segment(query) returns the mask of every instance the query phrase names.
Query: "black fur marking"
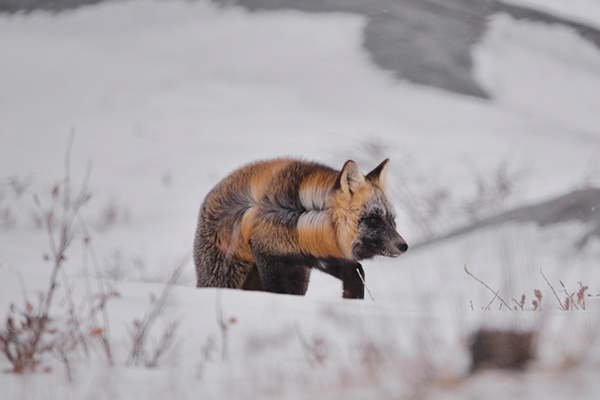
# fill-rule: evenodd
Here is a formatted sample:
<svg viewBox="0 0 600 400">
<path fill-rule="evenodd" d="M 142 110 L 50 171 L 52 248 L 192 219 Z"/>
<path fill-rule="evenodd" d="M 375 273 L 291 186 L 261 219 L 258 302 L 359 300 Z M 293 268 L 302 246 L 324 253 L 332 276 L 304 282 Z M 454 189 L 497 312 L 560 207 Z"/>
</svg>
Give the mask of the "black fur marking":
<svg viewBox="0 0 600 400">
<path fill-rule="evenodd" d="M 291 229 L 297 225 L 297 222 L 301 215 L 301 211 L 291 208 L 283 208 L 269 201 L 261 203 L 259 210 L 264 217 L 266 221 L 270 221 L 277 225 L 285 226 Z"/>
<path fill-rule="evenodd" d="M 316 268 L 341 280 L 343 284 L 343 298 L 364 298 L 364 285 L 357 271 L 357 268 L 364 277 L 364 270 L 358 262 L 336 258 L 318 258 L 310 255 L 296 254 L 277 256 L 262 254 L 253 248 L 253 252 L 256 262 L 262 290 L 276 293 L 305 294 L 308 287 L 310 275 L 310 268 Z"/>
<path fill-rule="evenodd" d="M 360 263 L 348 260 L 335 258 L 330 258 L 323 261 L 317 265 L 318 269 L 339 279 L 343 282 L 343 298 L 349 298 L 364 299 L 364 284 L 361 278 L 365 276 L 364 271 Z"/>
<path fill-rule="evenodd" d="M 220 208 L 220 209 L 225 211 L 224 212 L 212 214 L 211 219 L 214 220 L 219 221 L 224 218 L 235 220 L 241 220 L 244 214 L 250 206 L 251 193 L 248 191 L 240 194 L 236 193 L 232 193 L 227 197 L 223 199 Z"/>
<path fill-rule="evenodd" d="M 359 220 L 357 240 L 354 245 L 352 252 L 358 260 L 363 260 L 372 258 L 379 255 L 390 255 L 391 251 L 391 247 L 398 247 L 400 238 L 395 229 L 396 225 L 394 216 L 391 212 L 387 212 L 378 207 L 374 207 L 364 212 Z"/>
<path fill-rule="evenodd" d="M 366 178 L 371 181 L 374 181 L 378 179 L 383 169 L 387 162 L 389 162 L 389 159 L 386 159 L 374 169 L 370 172 L 367 174 Z"/>
<path fill-rule="evenodd" d="M 247 290 L 259 290 L 259 291 L 263 290 L 258 271 L 258 270 L 255 264 L 251 270 L 242 286 L 242 289 Z"/>
<path fill-rule="evenodd" d="M 293 263 L 289 263 L 286 257 L 271 256 L 253 251 L 262 290 L 275 293 L 303 295 L 307 291 L 310 275 L 310 268 L 301 264 Z"/>
<path fill-rule="evenodd" d="M 309 176 L 314 174 L 315 170 L 332 171 L 331 168 L 315 163 L 304 163 L 296 162 L 283 169 L 274 179 L 272 186 L 280 189 L 262 199 L 259 200 L 259 207 L 262 214 L 266 219 L 291 229 L 295 228 L 301 215 L 307 211 L 306 207 L 302 204 L 300 196 L 300 187 L 303 181 Z"/>
</svg>

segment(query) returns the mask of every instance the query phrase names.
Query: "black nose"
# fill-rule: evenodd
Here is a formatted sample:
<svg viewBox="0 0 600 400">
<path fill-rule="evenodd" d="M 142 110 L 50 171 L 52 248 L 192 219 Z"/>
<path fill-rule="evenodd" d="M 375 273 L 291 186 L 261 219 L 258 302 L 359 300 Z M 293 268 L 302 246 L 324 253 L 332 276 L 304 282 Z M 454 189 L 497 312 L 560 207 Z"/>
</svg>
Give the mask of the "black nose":
<svg viewBox="0 0 600 400">
<path fill-rule="evenodd" d="M 408 247 L 407 243 L 403 242 L 401 243 L 397 246 L 400 251 L 404 253 L 405 252 L 407 251 L 409 246 Z"/>
</svg>

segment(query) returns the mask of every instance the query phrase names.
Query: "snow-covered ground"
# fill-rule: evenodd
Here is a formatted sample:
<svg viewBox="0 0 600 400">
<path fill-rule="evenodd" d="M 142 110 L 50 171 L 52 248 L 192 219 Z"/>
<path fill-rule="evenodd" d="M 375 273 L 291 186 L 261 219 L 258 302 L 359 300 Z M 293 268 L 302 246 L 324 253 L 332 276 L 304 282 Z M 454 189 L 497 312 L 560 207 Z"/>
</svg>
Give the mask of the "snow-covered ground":
<svg viewBox="0 0 600 400">
<path fill-rule="evenodd" d="M 598 27 L 600 24 L 600 1 L 596 0 L 571 0 L 567 1 L 555 0 L 502 0 L 503 3 L 512 4 L 540 11 L 562 17 L 566 19 L 592 26 Z"/>
<path fill-rule="evenodd" d="M 446 219 L 460 221 L 460 204 L 476 195 L 475 176 L 491 176 L 505 161 L 518 184 L 504 206 L 543 199 L 588 184 L 599 184 L 600 114 L 600 50 L 565 28 L 512 20 L 506 15 L 495 15 L 483 40 L 473 50 L 476 78 L 495 97 L 491 102 L 397 81 L 371 64 L 361 47 L 363 19 L 354 15 L 287 12 L 250 13 L 237 8 L 219 8 L 202 1 L 129 1 L 105 3 L 58 14 L 38 13 L 0 17 L 0 179 L 4 179 L 0 201 L 0 313 L 7 313 L 10 303 L 22 304 L 21 276 L 29 297 L 46 288 L 52 265 L 42 257 L 49 252 L 45 230 L 35 227 L 35 218 L 43 215 L 32 198 L 35 193 L 45 207 L 51 203 L 52 186 L 63 177 L 65 148 L 72 131 L 71 174 L 76 189 L 91 159 L 90 202 L 82 209 L 103 276 L 122 280 L 108 306 L 115 366 L 109 367 L 99 354 L 76 364 L 73 383 L 68 382 L 59 362 L 49 360 L 52 370 L 24 376 L 0 374 L 0 398 L 249 398 L 398 398 L 408 394 L 447 398 L 564 398 L 576 392 L 584 399 L 598 391 L 598 345 L 587 338 L 600 321 L 598 304 L 590 297 L 586 311 L 562 313 L 539 269 L 559 291 L 561 279 L 570 292 L 576 292 L 580 281 L 589 286 L 588 294 L 600 294 L 600 244 L 594 241 L 580 253 L 572 246 L 587 228 L 574 223 L 542 229 L 532 225 L 505 226 L 410 252 L 396 260 L 375 260 L 365 264 L 367 284 L 376 301 L 342 301 L 339 281 L 314 272 L 307 297 L 194 288 L 194 269 L 188 258 L 181 283 L 172 290 L 167 312 L 158 320 L 156 336 L 170 319 L 180 321 L 174 354 L 156 370 L 127 367 L 127 328 L 150 307 L 150 293 L 158 295 L 171 271 L 190 253 L 198 208 L 208 190 L 234 168 L 255 159 L 292 155 L 340 167 L 347 158 L 356 158 L 365 172 L 382 160 L 367 154 L 365 142 L 382 144 L 382 154 L 392 157 L 392 180 L 403 183 L 396 190 L 417 188 L 425 193 L 441 184 L 450 191 L 453 206 Z M 466 338 L 480 325 L 529 327 L 543 325 L 539 359 L 528 374 L 486 373 L 464 379 L 469 363 Z M 508 300 L 526 295 L 529 310 L 534 289 L 543 290 L 543 312 L 481 311 L 495 296 L 463 271 L 465 266 Z M 84 245 L 79 237 L 68 251 L 65 267 L 78 299 L 92 268 L 81 264 Z M 398 203 L 398 229 L 409 243 L 419 240 L 420 229 Z M 226 318 L 236 318 L 228 326 L 228 358 L 222 360 L 222 339 L 215 315 L 217 297 Z M 20 197 L 10 182 L 28 184 Z M 10 363 L 0 356 L 0 369 L 9 369 Z M 56 297 L 56 315 L 66 308 Z M 591 10 L 599 3 L 579 1 Z"/>
</svg>

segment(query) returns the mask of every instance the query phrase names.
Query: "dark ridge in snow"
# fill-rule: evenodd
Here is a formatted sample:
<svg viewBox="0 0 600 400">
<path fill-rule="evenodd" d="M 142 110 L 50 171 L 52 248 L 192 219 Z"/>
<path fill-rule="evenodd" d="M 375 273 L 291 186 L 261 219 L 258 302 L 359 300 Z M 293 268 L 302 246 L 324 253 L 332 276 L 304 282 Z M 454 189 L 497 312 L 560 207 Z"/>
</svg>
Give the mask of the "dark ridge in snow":
<svg viewBox="0 0 600 400">
<path fill-rule="evenodd" d="M 487 20 L 492 14 L 504 12 L 515 18 L 569 26 L 600 47 L 600 31 L 587 26 L 541 12 L 502 3 L 495 0 L 293 0 L 212 0 L 219 3 L 241 5 L 252 11 L 261 10 L 293 9 L 308 12 L 343 12 L 363 15 L 368 18 L 364 39 L 364 45 L 375 64 L 394 73 L 397 78 L 458 93 L 485 98 L 490 97 L 472 77 L 471 47 L 477 43 L 486 31 Z"/>
<path fill-rule="evenodd" d="M 57 12 L 77 8 L 81 6 L 94 4 L 102 2 L 104 0 L 0 0 L 0 13 L 6 13 L 29 12 L 36 10 L 52 11 Z"/>
<path fill-rule="evenodd" d="M 471 50 L 486 32 L 487 18 L 496 13 L 507 13 L 515 18 L 567 26 L 573 28 L 600 48 L 600 31 L 588 26 L 542 12 L 503 3 L 495 0 L 286 0 L 211 0 L 216 3 L 225 6 L 241 6 L 251 11 L 290 9 L 313 13 L 334 12 L 358 14 L 367 17 L 368 22 L 364 33 L 364 46 L 374 63 L 385 70 L 392 71 L 398 79 L 405 79 L 414 83 L 440 88 L 451 92 L 484 98 L 490 97 L 473 78 Z M 39 9 L 57 12 L 97 3 L 104 0 L 0 0 L 0 13 L 28 12 Z"/>
<path fill-rule="evenodd" d="M 539 226 L 545 226 L 572 221 L 578 221 L 588 225 L 589 229 L 575 245 L 577 249 L 582 249 L 593 236 L 600 237 L 600 189 L 595 188 L 580 189 L 561 196 L 536 204 L 521 207 L 484 219 L 454 230 L 446 234 L 413 246 L 412 249 L 427 246 L 445 240 L 471 233 L 477 230 L 512 222 L 522 223 L 529 222 L 534 222 Z"/>
</svg>

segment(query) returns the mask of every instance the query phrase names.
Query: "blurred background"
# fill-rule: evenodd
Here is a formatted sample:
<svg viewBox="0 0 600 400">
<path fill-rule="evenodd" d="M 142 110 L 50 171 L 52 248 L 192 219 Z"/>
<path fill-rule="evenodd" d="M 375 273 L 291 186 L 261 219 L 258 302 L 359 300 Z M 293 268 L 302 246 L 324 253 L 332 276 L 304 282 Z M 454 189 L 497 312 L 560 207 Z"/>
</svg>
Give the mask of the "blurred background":
<svg viewBox="0 0 600 400">
<path fill-rule="evenodd" d="M 199 205 L 208 190 L 234 168 L 257 159 L 290 156 L 312 159 L 339 168 L 346 159 L 355 158 L 366 172 L 386 157 L 392 158 L 393 199 L 399 210 L 399 230 L 415 246 L 516 207 L 547 202 L 594 186 L 598 181 L 598 151 L 600 127 L 600 4 L 597 0 L 557 1 L 516 0 L 504 1 L 463 0 L 449 1 L 237 1 L 0 1 L 1 88 L 0 225 L 4 233 L 2 265 L 24 264 L 17 250 L 40 223 L 30 194 L 41 196 L 63 175 L 63 155 L 73 134 L 72 174 L 82 180 L 88 162 L 93 164 L 89 183 L 93 196 L 86 210 L 110 265 L 112 258 L 159 260 L 151 269 L 190 250 Z M 554 222 L 573 220 L 585 223 L 582 233 L 571 241 L 580 244 L 598 233 L 598 212 L 585 204 L 579 213 L 555 216 Z M 544 223 L 551 217 L 521 214 L 501 218 Z M 597 191 L 583 193 L 591 203 L 598 203 Z"/>
<path fill-rule="evenodd" d="M 0 304 L 7 305 L 20 293 L 14 276 L 22 275 L 32 291 L 45 286 L 50 269 L 46 258 L 48 213 L 61 207 L 55 191 L 63 187 L 67 154 L 73 195 L 83 186 L 91 196 L 81 211 L 94 245 L 99 271 L 93 272 L 77 249 L 65 260 L 65 270 L 74 278 L 90 275 L 132 284 L 166 282 L 175 266 L 190 253 L 200 204 L 211 188 L 235 168 L 260 158 L 293 157 L 317 161 L 339 169 L 348 158 L 356 160 L 364 173 L 390 157 L 390 196 L 398 211 L 398 230 L 411 247 L 406 255 L 394 260 L 378 259 L 364 263 L 368 285 L 381 309 L 357 308 L 354 313 L 404 313 L 396 329 L 415 315 L 429 315 L 436 326 L 459 325 L 463 319 L 506 321 L 495 314 L 463 314 L 507 306 L 532 311 L 540 308 L 534 290 L 540 290 L 550 310 L 562 310 L 578 291 L 590 297 L 590 309 L 600 288 L 600 0 L 180 0 L 0 0 L 0 274 Z M 340 298 L 340 282 L 315 271 L 307 296 L 322 305 Z M 178 284 L 191 288 L 196 284 L 193 266 L 189 259 Z M 465 267 L 494 290 L 487 288 L 465 273 Z M 240 307 L 246 300 L 237 297 L 230 307 Z M 456 344 L 456 336 L 441 334 L 447 342 Z M 190 290 L 183 298 L 204 295 Z M 439 362 L 446 356 L 432 355 Z"/>
</svg>

